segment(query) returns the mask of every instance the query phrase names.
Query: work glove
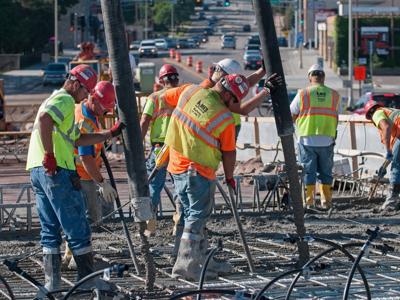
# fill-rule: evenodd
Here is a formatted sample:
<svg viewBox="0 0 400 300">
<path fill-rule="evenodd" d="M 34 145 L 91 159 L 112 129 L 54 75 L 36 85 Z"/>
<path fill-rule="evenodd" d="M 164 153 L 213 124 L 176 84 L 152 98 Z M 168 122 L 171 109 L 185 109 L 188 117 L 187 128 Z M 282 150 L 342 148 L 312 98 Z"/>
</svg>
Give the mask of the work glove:
<svg viewBox="0 0 400 300">
<path fill-rule="evenodd" d="M 393 159 L 393 154 L 391 150 L 388 150 L 386 154 L 386 158 L 385 156 L 386 160 L 387 160 L 391 162 Z"/>
<path fill-rule="evenodd" d="M 106 202 L 113 203 L 117 196 L 117 194 L 116 190 L 112 187 L 110 183 L 105 180 L 102 181 L 104 182 L 98 183 L 99 188 L 99 192 L 105 200 Z"/>
<path fill-rule="evenodd" d="M 387 168 L 383 166 L 381 166 L 378 171 L 378 177 L 383 178 L 387 173 Z"/>
<path fill-rule="evenodd" d="M 118 120 L 110 130 L 111 136 L 114 137 L 119 136 L 122 132 L 122 131 L 126 126 L 123 122 L 119 121 Z"/>
<path fill-rule="evenodd" d="M 274 93 L 278 87 L 283 85 L 284 82 L 281 76 L 276 73 L 275 73 L 268 77 L 264 85 L 264 86 L 270 94 Z"/>
<path fill-rule="evenodd" d="M 44 156 L 44 160 L 43 158 L 42 164 L 45 169 L 45 171 L 47 174 L 52 176 L 55 175 L 57 167 L 57 163 L 54 153 L 45 153 Z"/>
<path fill-rule="evenodd" d="M 236 195 L 236 182 L 234 178 L 226 178 L 226 185 L 227 183 L 228 187 L 231 187 L 235 193 Z"/>
</svg>

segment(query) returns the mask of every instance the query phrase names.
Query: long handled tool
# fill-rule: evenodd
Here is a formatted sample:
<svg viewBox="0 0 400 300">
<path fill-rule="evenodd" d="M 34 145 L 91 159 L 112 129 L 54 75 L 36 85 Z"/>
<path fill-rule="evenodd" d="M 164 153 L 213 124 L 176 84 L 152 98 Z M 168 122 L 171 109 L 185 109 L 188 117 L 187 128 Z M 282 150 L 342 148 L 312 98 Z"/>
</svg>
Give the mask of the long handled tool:
<svg viewBox="0 0 400 300">
<path fill-rule="evenodd" d="M 372 197 L 373 197 L 380 182 L 386 173 L 382 172 L 384 170 L 386 170 L 391 161 L 389 160 L 385 160 L 379 170 L 382 170 L 378 173 L 378 177 L 375 184 L 374 185 L 369 195 L 368 200 L 369 201 L 370 201 Z"/>
<path fill-rule="evenodd" d="M 239 233 L 246 256 L 251 273 L 255 273 L 255 270 L 253 260 L 243 231 L 242 225 L 240 221 L 236 205 L 234 193 L 235 193 L 232 187 L 228 185 L 230 202 L 232 211 Z"/>
<path fill-rule="evenodd" d="M 118 209 L 119 207 L 118 211 L 121 221 L 123 227 L 124 233 L 126 237 L 129 250 L 137 275 L 140 275 L 140 270 L 138 262 L 135 254 L 134 249 L 130 235 L 126 224 L 122 208 L 121 207 L 121 203 L 117 192 L 117 195 L 115 199 Z M 112 187 L 117 191 L 117 189 L 111 168 L 108 160 L 105 153 L 104 148 L 101 151 L 101 156 L 107 170 L 107 171 Z"/>
</svg>

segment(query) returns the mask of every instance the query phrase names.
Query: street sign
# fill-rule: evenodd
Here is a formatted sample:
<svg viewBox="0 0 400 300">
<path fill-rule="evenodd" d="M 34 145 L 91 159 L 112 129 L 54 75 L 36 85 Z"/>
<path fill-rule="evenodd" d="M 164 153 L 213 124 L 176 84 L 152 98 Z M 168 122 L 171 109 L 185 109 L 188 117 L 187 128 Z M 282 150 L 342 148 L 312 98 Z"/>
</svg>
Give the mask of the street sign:
<svg viewBox="0 0 400 300">
<path fill-rule="evenodd" d="M 361 65 L 366 65 L 367 63 L 367 58 L 365 57 L 359 57 L 358 60 L 358 64 Z"/>
<path fill-rule="evenodd" d="M 362 81 L 366 79 L 366 66 L 355 66 L 354 69 L 354 79 L 357 80 Z"/>
</svg>

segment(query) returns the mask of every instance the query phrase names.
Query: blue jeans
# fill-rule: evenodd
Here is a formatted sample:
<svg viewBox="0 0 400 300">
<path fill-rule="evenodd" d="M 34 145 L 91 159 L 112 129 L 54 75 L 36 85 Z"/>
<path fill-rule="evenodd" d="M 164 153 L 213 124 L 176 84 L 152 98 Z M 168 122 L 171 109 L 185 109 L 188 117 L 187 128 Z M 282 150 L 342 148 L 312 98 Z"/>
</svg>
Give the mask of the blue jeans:
<svg viewBox="0 0 400 300">
<path fill-rule="evenodd" d="M 400 140 L 398 139 L 396 139 L 396 143 L 395 141 L 392 151 L 393 151 L 393 160 L 391 166 L 391 170 L 390 183 L 393 184 L 400 184 Z"/>
<path fill-rule="evenodd" d="M 166 167 L 159 169 L 157 173 L 154 177 L 149 183 L 149 188 L 153 209 L 156 210 L 159 204 L 161 199 L 160 194 L 164 187 L 166 178 Z M 150 175 L 151 171 L 154 169 L 155 165 L 155 161 L 156 155 L 154 152 L 154 147 L 152 147 L 150 155 L 146 162 L 146 166 L 148 175 Z"/>
<path fill-rule="evenodd" d="M 59 248 L 62 242 L 61 229 L 64 231 L 68 244 L 74 255 L 80 255 L 91 252 L 91 233 L 85 212 L 86 210 L 85 201 L 80 190 L 76 190 L 72 185 L 70 177 L 75 171 L 59 168 L 56 174 L 52 176 L 46 174 L 43 167 L 38 167 L 31 170 L 31 182 L 36 199 L 37 209 L 41 226 L 41 244 L 43 247 L 43 252 L 49 254 L 55 254 L 59 253 Z"/>
<path fill-rule="evenodd" d="M 189 232 L 195 235 L 202 235 L 202 233 L 207 221 L 211 214 L 213 206 L 213 191 L 215 191 L 215 180 L 208 179 L 198 174 L 195 176 L 188 176 L 187 172 L 180 174 L 173 174 L 175 189 L 179 197 L 183 207 L 184 227 L 184 232 Z"/>
<path fill-rule="evenodd" d="M 305 185 L 312 185 L 316 183 L 317 177 L 321 184 L 331 185 L 333 181 L 332 171 L 333 165 L 334 145 L 324 147 L 320 147 L 306 146 L 300 143 L 299 144 L 299 151 L 300 161 L 304 168 L 304 181 Z"/>
</svg>

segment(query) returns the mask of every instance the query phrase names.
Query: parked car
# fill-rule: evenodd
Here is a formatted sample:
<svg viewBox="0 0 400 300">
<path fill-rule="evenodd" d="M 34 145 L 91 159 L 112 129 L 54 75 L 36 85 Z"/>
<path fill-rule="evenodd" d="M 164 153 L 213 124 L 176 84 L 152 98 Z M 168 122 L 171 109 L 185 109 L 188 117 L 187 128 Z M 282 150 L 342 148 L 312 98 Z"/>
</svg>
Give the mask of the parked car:
<svg viewBox="0 0 400 300">
<path fill-rule="evenodd" d="M 287 47 L 288 45 L 287 39 L 284 37 L 279 37 L 277 38 L 278 44 L 278 46 L 281 47 Z"/>
<path fill-rule="evenodd" d="M 365 108 L 364 110 L 365 105 L 369 100 L 373 100 L 381 104 L 385 107 L 400 109 L 400 94 L 391 93 L 371 92 L 367 92 L 359 98 L 357 102 L 352 107 L 348 107 L 347 110 L 356 114 L 364 115 L 365 113 Z"/>
<path fill-rule="evenodd" d="M 129 49 L 132 50 L 138 50 L 140 46 L 140 42 L 141 43 L 139 40 L 135 40 L 137 41 L 134 41 L 130 44 Z"/>
<path fill-rule="evenodd" d="M 143 40 L 140 45 L 139 50 L 139 57 L 158 57 L 158 53 L 156 45 L 154 40 Z"/>
<path fill-rule="evenodd" d="M 158 50 L 167 50 L 168 48 L 168 44 L 166 40 L 167 39 L 161 38 L 157 38 L 159 39 L 155 39 L 155 44 Z"/>
<path fill-rule="evenodd" d="M 247 69 L 254 70 L 259 69 L 262 65 L 262 61 L 263 59 L 259 50 L 246 50 L 243 57 L 244 61 L 244 69 L 247 70 Z"/>
<path fill-rule="evenodd" d="M 64 63 L 49 63 L 43 71 L 43 79 L 42 83 L 44 87 L 45 86 L 49 84 L 62 84 L 65 80 L 66 76 L 68 72 L 67 69 L 67 65 Z"/>
<path fill-rule="evenodd" d="M 182 38 L 177 40 L 176 48 L 179 49 L 184 49 L 189 48 L 189 44 L 187 40 L 188 39 L 184 39 Z"/>
<path fill-rule="evenodd" d="M 236 49 L 236 40 L 234 36 L 229 35 L 225 35 L 222 40 L 221 43 L 221 49 L 232 48 L 232 49 Z"/>
<path fill-rule="evenodd" d="M 251 25 L 247 24 L 246 24 L 244 25 L 243 26 L 243 32 L 250 32 L 251 30 Z"/>
</svg>

